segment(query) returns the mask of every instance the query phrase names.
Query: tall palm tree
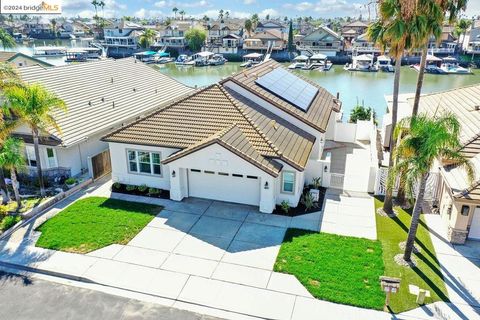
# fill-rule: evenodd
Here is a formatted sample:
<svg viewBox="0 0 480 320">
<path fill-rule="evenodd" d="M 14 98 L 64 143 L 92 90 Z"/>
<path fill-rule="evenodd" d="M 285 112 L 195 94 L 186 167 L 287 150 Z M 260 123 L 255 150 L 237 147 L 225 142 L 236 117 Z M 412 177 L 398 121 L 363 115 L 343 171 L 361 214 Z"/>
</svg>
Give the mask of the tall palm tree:
<svg viewBox="0 0 480 320">
<path fill-rule="evenodd" d="M 156 36 L 156 32 L 152 29 L 146 29 L 140 37 L 139 42 L 141 46 L 145 48 L 149 48 L 153 43 L 155 39 Z"/>
<path fill-rule="evenodd" d="M 176 21 L 177 12 L 180 10 L 176 7 L 175 6 L 172 10 L 174 13 L 174 18 Z"/>
<path fill-rule="evenodd" d="M 94 7 L 95 12 L 95 16 L 94 18 L 98 16 L 98 11 L 99 1 L 96 0 L 92 0 L 91 3 Z"/>
<path fill-rule="evenodd" d="M 102 18 L 104 18 L 104 8 L 106 4 L 104 1 L 100 1 L 99 0 L 98 5 L 101 9 L 102 11 Z"/>
<path fill-rule="evenodd" d="M 222 9 L 219 10 L 218 18 L 221 22 L 222 21 L 224 16 L 224 10 Z"/>
<path fill-rule="evenodd" d="M 14 39 L 5 29 L 1 28 L 0 29 L 0 43 L 1 43 L 4 50 L 8 48 L 14 48 L 16 45 L 16 43 Z"/>
<path fill-rule="evenodd" d="M 423 85 L 426 62 L 428 51 L 428 44 L 432 35 L 439 43 L 441 40 L 441 36 L 443 24 L 448 14 L 448 20 L 450 24 L 454 23 L 459 12 L 465 9 L 467 0 L 419 0 L 418 4 L 418 8 L 428 20 L 426 24 L 419 31 L 416 38 L 417 46 L 422 49 L 422 54 L 421 56 L 413 107 L 412 108 L 412 116 L 415 116 L 418 112 L 421 92 Z"/>
<path fill-rule="evenodd" d="M 395 151 L 398 160 L 391 172 L 397 173 L 402 172 L 404 175 L 405 185 L 408 196 L 413 200 L 415 187 L 419 182 L 418 192 L 413 210 L 411 224 L 409 229 L 404 257 L 404 261 L 411 261 L 411 256 L 413 249 L 423 203 L 428 175 L 436 160 L 444 160 L 451 164 L 463 167 L 465 169 L 470 180 L 473 180 L 474 174 L 474 169 L 470 161 L 459 151 L 461 147 L 460 138 L 460 125 L 456 117 L 448 113 L 435 118 L 422 114 L 409 118 L 403 119 L 397 127 L 394 133 L 395 138 L 401 135 L 400 141 Z"/>
<path fill-rule="evenodd" d="M 251 36 L 251 33 L 253 28 L 253 24 L 251 20 L 250 19 L 246 19 L 244 25 L 244 27 L 247 32 L 249 37 Z"/>
<path fill-rule="evenodd" d="M 256 29 L 259 22 L 259 17 L 257 13 L 254 13 L 250 19 L 252 23 L 252 30 L 255 30 Z"/>
<path fill-rule="evenodd" d="M 369 26 L 367 33 L 370 39 L 384 50 L 389 46 L 389 53 L 395 58 L 395 72 L 393 88 L 393 94 L 391 132 L 395 132 L 398 116 L 398 100 L 400 81 L 401 60 L 404 53 L 417 45 L 417 38 L 419 31 L 425 29 L 424 25 L 428 22 L 424 15 L 417 11 L 417 0 L 385 0 L 378 3 L 380 16 L 378 20 Z M 387 184 L 387 189 L 383 209 L 388 214 L 393 214 L 393 184 Z M 396 142 L 391 134 L 390 143 L 389 168 L 393 167 L 394 163 L 394 158 L 393 156 Z"/>
<path fill-rule="evenodd" d="M 4 94 L 9 107 L 16 116 L 31 129 L 34 143 L 35 156 L 37 160 L 37 172 L 41 195 L 43 198 L 45 195 L 45 191 L 40 158 L 39 145 L 39 137 L 41 132 L 45 132 L 52 128 L 56 130 L 58 134 L 62 133 L 61 129 L 54 117 L 53 113 L 58 110 L 66 112 L 66 107 L 65 102 L 39 84 L 25 84 L 21 85 L 8 87 L 4 90 Z"/>
<path fill-rule="evenodd" d="M 55 36 L 56 34 L 56 29 L 57 23 L 56 19 L 52 19 L 51 18 L 50 23 L 52 27 L 52 32 Z"/>
<path fill-rule="evenodd" d="M 225 20 L 228 20 L 230 15 L 230 11 L 225 11 Z"/>
<path fill-rule="evenodd" d="M 184 10 L 182 10 L 178 13 L 181 15 L 181 19 L 183 22 L 184 18 L 184 17 L 186 13 Z"/>
<path fill-rule="evenodd" d="M 10 171 L 11 175 L 12 186 L 14 191 L 15 199 L 17 203 L 17 211 L 22 207 L 19 189 L 19 185 L 16 173 L 17 170 L 20 171 L 24 169 L 26 163 L 23 150 L 24 150 L 24 146 L 23 141 L 17 138 L 10 137 L 5 140 L 0 148 L 0 166 Z"/>
<path fill-rule="evenodd" d="M 463 19 L 458 20 L 455 27 L 454 32 L 457 37 L 457 49 L 460 50 L 461 50 L 460 38 L 463 34 L 463 40 L 465 40 L 465 36 L 467 31 L 471 24 L 471 20 L 461 18 Z"/>
</svg>

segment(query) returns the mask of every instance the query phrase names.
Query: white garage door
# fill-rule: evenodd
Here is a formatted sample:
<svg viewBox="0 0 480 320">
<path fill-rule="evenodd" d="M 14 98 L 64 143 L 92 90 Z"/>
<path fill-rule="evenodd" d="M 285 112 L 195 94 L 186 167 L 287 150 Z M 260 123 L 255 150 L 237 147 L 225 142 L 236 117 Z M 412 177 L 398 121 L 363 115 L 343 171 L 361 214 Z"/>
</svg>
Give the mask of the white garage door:
<svg viewBox="0 0 480 320">
<path fill-rule="evenodd" d="M 260 196 L 260 181 L 258 176 L 249 176 L 241 174 L 230 174 L 219 172 L 194 170 L 196 169 L 190 169 L 188 173 L 189 189 L 189 196 L 231 202 L 253 205 L 259 206 Z"/>
<path fill-rule="evenodd" d="M 480 207 L 476 207 L 472 221 L 468 237 L 472 239 L 476 239 L 480 240 Z"/>
</svg>

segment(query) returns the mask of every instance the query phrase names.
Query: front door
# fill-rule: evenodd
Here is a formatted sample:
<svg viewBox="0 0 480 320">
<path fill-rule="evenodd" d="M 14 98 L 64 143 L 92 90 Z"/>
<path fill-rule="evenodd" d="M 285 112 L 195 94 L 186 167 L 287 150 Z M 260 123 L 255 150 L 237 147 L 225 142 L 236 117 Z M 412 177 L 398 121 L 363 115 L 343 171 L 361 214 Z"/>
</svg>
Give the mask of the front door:
<svg viewBox="0 0 480 320">
<path fill-rule="evenodd" d="M 468 238 L 480 240 L 480 206 L 477 206 L 474 213 L 469 233 Z"/>
</svg>

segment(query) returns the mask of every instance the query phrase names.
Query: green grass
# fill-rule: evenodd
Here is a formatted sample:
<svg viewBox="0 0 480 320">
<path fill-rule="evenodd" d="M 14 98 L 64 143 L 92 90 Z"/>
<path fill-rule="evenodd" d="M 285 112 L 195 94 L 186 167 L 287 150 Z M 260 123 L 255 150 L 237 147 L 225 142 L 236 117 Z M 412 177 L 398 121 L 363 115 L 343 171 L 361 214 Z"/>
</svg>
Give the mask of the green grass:
<svg viewBox="0 0 480 320">
<path fill-rule="evenodd" d="M 42 232 L 36 246 L 45 248 L 70 252 L 85 253 L 96 250 L 111 244 L 126 244 L 161 211 L 161 207 L 142 203 L 130 202 L 100 197 L 89 197 L 77 201 L 52 218 L 43 223 L 37 230 Z"/>
<path fill-rule="evenodd" d="M 11 216 L 13 215 L 8 215 L 6 216 L 1 216 L 0 221 L 0 231 L 5 231 L 12 227 L 21 220 L 21 217 L 19 215 Z"/>
<path fill-rule="evenodd" d="M 414 255 L 418 263 L 417 267 L 413 268 L 402 267 L 395 263 L 393 259 L 395 255 L 402 253 L 399 247 L 399 243 L 406 240 L 411 219 L 411 215 L 400 208 L 396 208 L 399 212 L 398 216 L 394 218 L 384 217 L 376 215 L 377 232 L 378 238 L 382 244 L 385 267 L 385 275 L 393 277 L 401 278 L 400 291 L 396 294 L 392 294 L 390 307 L 393 312 L 397 313 L 418 307 L 415 301 L 416 297 L 408 292 L 408 285 L 411 284 L 430 291 L 432 297 L 426 299 L 425 303 L 431 303 L 437 301 L 448 301 L 448 297 L 438 261 L 433 247 L 428 229 L 422 216 L 417 233 L 416 246 L 420 248 L 421 252 Z M 375 198 L 375 205 L 376 209 L 384 205 L 383 203 Z"/>
<path fill-rule="evenodd" d="M 317 233 L 296 229 L 288 229 L 283 243 L 280 250 L 274 267 L 275 271 L 295 275 L 314 297 L 324 300 L 367 308 L 382 309 L 386 297 L 379 286 L 379 277 L 384 274 L 384 264 L 382 258 L 382 247 L 380 242 L 366 239 L 341 236 L 323 233 Z"/>
</svg>

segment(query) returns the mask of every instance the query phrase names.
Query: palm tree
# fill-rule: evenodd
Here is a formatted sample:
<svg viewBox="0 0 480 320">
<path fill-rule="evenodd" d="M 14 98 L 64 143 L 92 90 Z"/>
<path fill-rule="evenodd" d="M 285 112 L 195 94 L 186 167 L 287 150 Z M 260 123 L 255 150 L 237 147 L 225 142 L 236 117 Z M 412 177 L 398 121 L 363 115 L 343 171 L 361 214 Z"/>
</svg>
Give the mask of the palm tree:
<svg viewBox="0 0 480 320">
<path fill-rule="evenodd" d="M 14 48 L 16 45 L 16 43 L 12 36 L 2 28 L 0 28 L 0 41 L 4 50 L 8 48 Z"/>
<path fill-rule="evenodd" d="M 465 36 L 467 31 L 471 24 L 471 20 L 467 19 L 460 19 L 457 23 L 454 30 L 455 34 L 457 37 L 457 47 L 460 51 L 461 50 L 460 37 L 461 36 L 463 35 L 463 40 L 465 40 Z"/>
<path fill-rule="evenodd" d="M 101 9 L 102 11 L 102 18 L 104 18 L 104 11 L 105 3 L 104 1 L 100 1 L 99 0 L 98 5 Z"/>
<path fill-rule="evenodd" d="M 393 94 L 391 132 L 395 131 L 398 115 L 398 100 L 400 80 L 401 60 L 405 51 L 416 47 L 417 41 L 418 30 L 423 30 L 426 22 L 426 18 L 416 10 L 416 0 L 384 0 L 379 3 L 379 8 L 380 16 L 378 20 L 369 26 L 367 33 L 370 39 L 384 51 L 388 45 L 391 53 L 395 60 L 395 72 L 393 88 Z M 393 214 L 393 185 L 388 183 L 383 208 L 384 212 L 388 214 Z M 389 167 L 392 168 L 394 164 L 394 158 L 393 156 L 396 142 L 391 134 L 390 141 Z"/>
<path fill-rule="evenodd" d="M 172 10 L 174 13 L 174 19 L 176 20 L 177 11 L 178 13 L 179 9 L 176 7 L 175 6 Z"/>
<path fill-rule="evenodd" d="M 244 27 L 247 32 L 249 37 L 251 36 L 251 33 L 253 28 L 253 24 L 251 20 L 250 19 L 246 19 L 244 25 Z"/>
<path fill-rule="evenodd" d="M 0 166 L 8 170 L 10 170 L 13 190 L 14 190 L 15 199 L 17 203 L 17 211 L 22 207 L 19 189 L 19 184 L 16 173 L 17 170 L 23 170 L 25 167 L 24 146 L 23 141 L 17 138 L 9 137 L 4 142 L 0 149 Z"/>
<path fill-rule="evenodd" d="M 228 20 L 230 15 L 230 12 L 229 11 L 225 11 L 225 20 Z"/>
<path fill-rule="evenodd" d="M 183 22 L 184 18 L 184 17 L 186 13 L 184 10 L 182 10 L 178 13 L 181 15 L 181 19 Z"/>
<path fill-rule="evenodd" d="M 206 15 L 204 15 L 202 19 L 204 23 L 204 25 L 207 25 L 209 20 L 211 19 Z"/>
<path fill-rule="evenodd" d="M 156 36 L 156 32 L 152 29 L 146 29 L 140 37 L 139 41 L 140 45 L 144 48 L 148 48 L 152 45 L 154 41 Z"/>
<path fill-rule="evenodd" d="M 31 129 L 34 143 L 35 156 L 37 160 L 37 172 L 41 195 L 43 198 L 45 195 L 45 191 L 42 173 L 39 148 L 39 137 L 41 132 L 45 132 L 52 128 L 56 130 L 58 134 L 62 133 L 61 129 L 53 115 L 53 112 L 59 110 L 66 112 L 66 107 L 65 102 L 39 84 L 25 84 L 8 87 L 4 90 L 6 100 L 9 107 L 16 116 Z"/>
<path fill-rule="evenodd" d="M 92 0 L 91 3 L 94 7 L 95 12 L 95 16 L 94 18 L 98 16 L 98 11 L 99 1 L 96 0 Z"/>
<path fill-rule="evenodd" d="M 413 200 L 415 187 L 419 182 L 418 192 L 413 210 L 411 224 L 409 229 L 404 257 L 405 261 L 410 262 L 422 207 L 428 176 L 436 160 L 444 160 L 449 164 L 463 167 L 466 171 L 469 179 L 473 181 L 474 173 L 474 169 L 470 161 L 459 151 L 461 147 L 460 138 L 460 125 L 455 116 L 448 113 L 435 118 L 422 114 L 409 118 L 403 119 L 399 124 L 394 133 L 395 138 L 400 135 L 400 141 L 395 151 L 396 157 L 398 161 L 392 169 L 394 173 L 403 173 L 407 195 Z"/>
<path fill-rule="evenodd" d="M 222 21 L 224 16 L 224 10 L 222 9 L 219 10 L 218 18 L 221 22 Z"/>
<path fill-rule="evenodd" d="M 255 30 L 256 29 L 259 22 L 259 17 L 257 13 L 256 13 L 254 14 L 253 14 L 250 20 L 251 20 L 252 24 L 252 30 Z"/>
<path fill-rule="evenodd" d="M 56 19 L 51 19 L 50 21 L 52 28 L 52 32 L 55 36 L 56 34 L 56 27 L 57 23 Z"/>
</svg>

